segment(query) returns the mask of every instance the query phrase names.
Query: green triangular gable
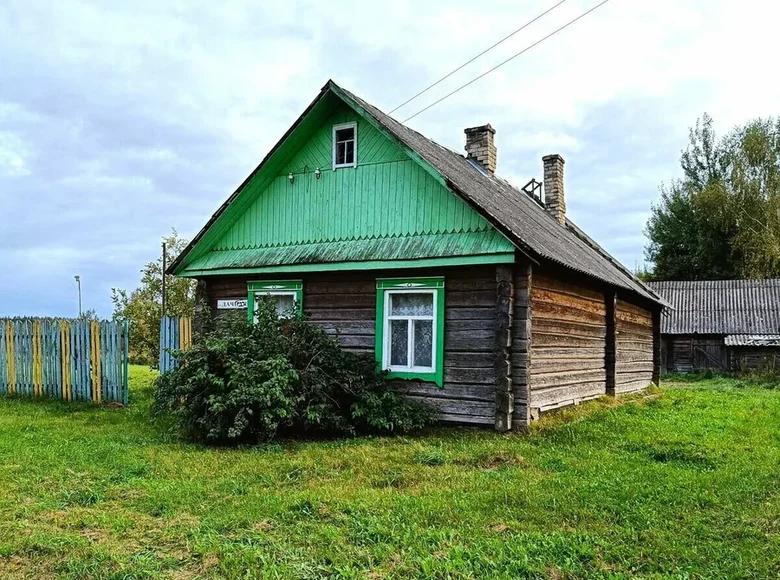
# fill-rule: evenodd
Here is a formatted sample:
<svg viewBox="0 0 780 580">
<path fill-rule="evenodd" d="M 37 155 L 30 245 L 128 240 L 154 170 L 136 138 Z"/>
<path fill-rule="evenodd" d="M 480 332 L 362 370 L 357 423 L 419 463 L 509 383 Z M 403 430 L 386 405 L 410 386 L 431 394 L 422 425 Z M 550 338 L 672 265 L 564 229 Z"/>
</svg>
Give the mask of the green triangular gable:
<svg viewBox="0 0 780 580">
<path fill-rule="evenodd" d="M 480 257 L 484 261 L 505 261 L 514 251 L 514 246 L 482 217 L 446 187 L 440 175 L 412 152 L 389 136 L 367 115 L 342 95 L 329 89 L 310 109 L 241 188 L 214 222 L 200 234 L 196 244 L 176 267 L 176 274 L 194 276 L 238 270 L 242 272 L 319 269 L 328 270 L 330 266 L 393 267 L 389 262 Z M 334 124 L 357 122 L 357 167 L 332 169 L 332 129 Z"/>
</svg>

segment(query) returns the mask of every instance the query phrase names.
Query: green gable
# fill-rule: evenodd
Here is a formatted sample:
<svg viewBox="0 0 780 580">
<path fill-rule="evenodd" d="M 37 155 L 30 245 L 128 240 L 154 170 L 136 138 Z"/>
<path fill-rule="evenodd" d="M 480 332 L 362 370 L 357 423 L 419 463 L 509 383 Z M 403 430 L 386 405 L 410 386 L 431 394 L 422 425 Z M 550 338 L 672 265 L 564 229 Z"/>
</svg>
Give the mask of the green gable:
<svg viewBox="0 0 780 580">
<path fill-rule="evenodd" d="M 231 272 L 239 273 L 290 272 L 314 270 L 380 268 L 451 263 L 505 262 L 513 260 L 514 246 L 460 198 L 448 190 L 440 176 L 331 91 L 316 103 L 242 187 L 229 205 L 177 267 L 177 274 L 195 276 Z M 357 167 L 332 169 L 333 125 L 352 122 L 357 124 Z"/>
</svg>

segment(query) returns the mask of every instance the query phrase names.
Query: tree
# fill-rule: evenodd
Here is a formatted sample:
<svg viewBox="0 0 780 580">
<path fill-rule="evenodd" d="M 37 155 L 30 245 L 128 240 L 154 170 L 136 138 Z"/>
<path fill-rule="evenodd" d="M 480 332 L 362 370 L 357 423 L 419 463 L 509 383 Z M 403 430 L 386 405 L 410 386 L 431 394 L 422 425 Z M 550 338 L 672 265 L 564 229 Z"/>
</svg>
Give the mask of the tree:
<svg viewBox="0 0 780 580">
<path fill-rule="evenodd" d="M 99 321 L 100 319 L 95 309 L 87 309 L 78 316 L 78 320 L 83 321 Z"/>
<path fill-rule="evenodd" d="M 716 138 L 712 118 L 705 114 L 690 131 L 688 148 L 682 153 L 680 162 L 683 176 L 667 187 L 661 186 L 661 202 L 654 206 L 645 231 L 650 241 L 646 247 L 646 257 L 653 265 L 652 279 L 700 279 L 759 278 L 780 275 L 780 119 L 757 119 L 734 129 L 722 139 Z"/>
<path fill-rule="evenodd" d="M 123 289 L 112 288 L 112 299 L 114 306 L 114 318 L 127 318 L 130 322 L 130 334 L 129 349 L 132 362 L 139 364 L 156 365 L 159 353 L 159 336 L 162 311 L 162 256 L 156 260 L 149 263 L 141 270 L 141 285 L 129 293 Z M 167 297 L 166 312 L 169 316 L 194 316 L 194 303 L 195 281 L 166 275 L 166 293 Z M 178 236 L 176 230 L 172 230 L 172 234 L 161 239 L 166 243 L 169 264 L 186 246 L 188 241 Z"/>
</svg>

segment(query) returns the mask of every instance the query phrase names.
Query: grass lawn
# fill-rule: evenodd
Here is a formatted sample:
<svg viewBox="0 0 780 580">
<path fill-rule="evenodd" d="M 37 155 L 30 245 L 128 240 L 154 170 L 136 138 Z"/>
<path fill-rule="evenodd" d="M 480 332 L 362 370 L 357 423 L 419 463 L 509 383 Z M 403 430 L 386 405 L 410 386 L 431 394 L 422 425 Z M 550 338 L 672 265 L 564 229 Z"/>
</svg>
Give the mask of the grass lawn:
<svg viewBox="0 0 780 580">
<path fill-rule="evenodd" d="M 173 441 L 148 421 L 151 373 L 140 367 L 132 368 L 131 405 L 126 410 L 0 398 L 0 578 L 508 578 L 780 578 L 780 390 L 743 387 L 726 379 L 687 383 L 667 383 L 657 398 L 593 403 L 541 420 L 529 435 L 501 435 L 486 430 L 439 429 L 414 437 L 291 443 L 236 450 L 203 448 Z"/>
</svg>

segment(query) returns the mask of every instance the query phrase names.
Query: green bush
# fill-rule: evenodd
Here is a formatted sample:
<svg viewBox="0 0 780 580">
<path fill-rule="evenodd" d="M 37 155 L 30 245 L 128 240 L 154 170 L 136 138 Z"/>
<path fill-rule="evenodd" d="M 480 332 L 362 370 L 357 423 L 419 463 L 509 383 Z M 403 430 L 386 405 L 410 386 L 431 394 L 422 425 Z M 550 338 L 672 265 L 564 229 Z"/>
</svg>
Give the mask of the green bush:
<svg viewBox="0 0 780 580">
<path fill-rule="evenodd" d="M 159 376 L 155 398 L 156 413 L 172 416 L 175 431 L 190 440 L 214 444 L 256 443 L 280 436 L 324 435 L 333 436 L 406 432 L 429 424 L 435 418 L 432 409 L 406 400 L 389 388 L 373 357 L 346 352 L 318 326 L 301 317 L 279 318 L 272 304 L 260 303 L 257 324 L 248 324 L 245 315 L 232 313 L 219 318 L 211 329 L 198 336 L 192 347 L 184 352 L 173 352 L 179 363 L 179 368 Z"/>
</svg>

